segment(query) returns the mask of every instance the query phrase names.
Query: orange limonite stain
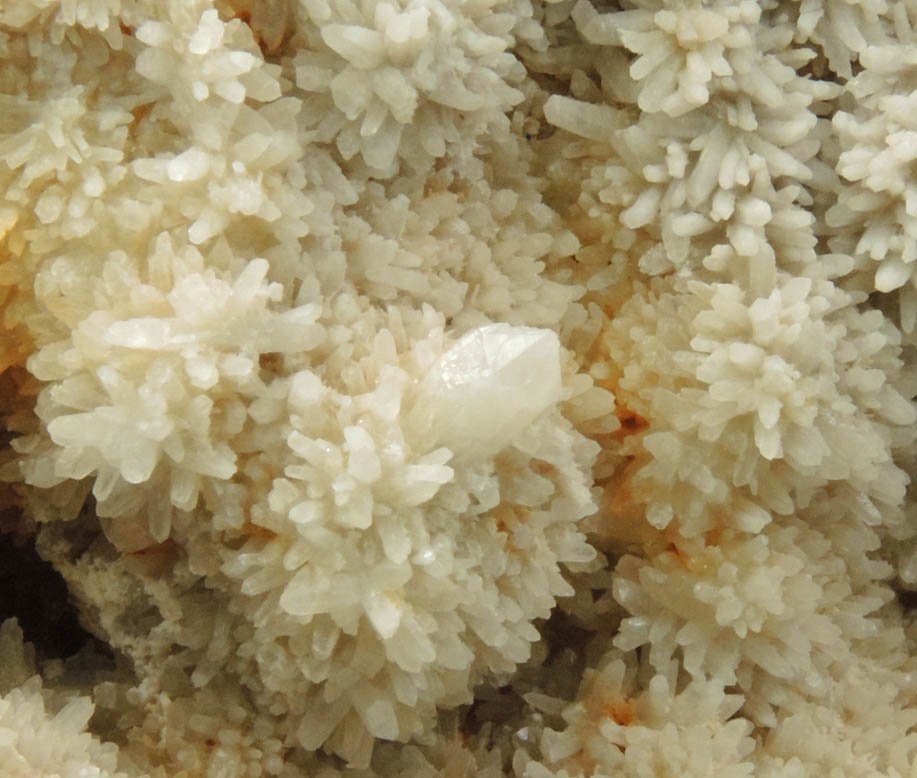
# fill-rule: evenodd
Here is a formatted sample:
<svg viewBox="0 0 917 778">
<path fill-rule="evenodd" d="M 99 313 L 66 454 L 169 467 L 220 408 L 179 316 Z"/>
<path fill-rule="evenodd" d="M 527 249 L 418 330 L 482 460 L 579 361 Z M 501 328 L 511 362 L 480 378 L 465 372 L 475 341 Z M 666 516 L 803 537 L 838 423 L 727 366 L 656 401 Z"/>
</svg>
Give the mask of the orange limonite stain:
<svg viewBox="0 0 917 778">
<path fill-rule="evenodd" d="M 649 421 L 636 412 L 627 407 L 622 405 L 617 407 L 615 413 L 621 425 L 615 434 L 616 439 L 620 440 L 632 435 L 638 434 L 648 428 Z"/>
<path fill-rule="evenodd" d="M 638 521 L 643 520 L 645 510 L 639 497 L 634 491 L 633 479 L 636 474 L 643 466 L 644 462 L 633 455 L 629 455 L 624 458 L 624 463 L 603 486 L 606 503 L 606 507 L 616 516 L 629 521 Z"/>
<path fill-rule="evenodd" d="M 712 529 L 707 531 L 704 536 L 705 544 L 708 546 L 716 546 L 720 545 L 723 539 L 723 527 L 715 527 Z"/>
<path fill-rule="evenodd" d="M 551 476 L 555 474 L 557 470 L 555 466 L 550 463 L 540 459 L 533 459 L 531 464 L 532 468 L 538 475 L 545 476 Z"/>
<path fill-rule="evenodd" d="M 621 726 L 630 726 L 636 722 L 636 714 L 630 701 L 626 700 L 621 700 L 607 703 L 603 706 L 603 713 L 605 717 L 609 718 Z"/>
<path fill-rule="evenodd" d="M 291 11 L 289 0 L 229 0 L 233 10 L 232 19 L 238 19 L 251 28 L 254 37 L 264 57 L 277 53 L 289 35 Z"/>
<path fill-rule="evenodd" d="M 0 216 L 0 282 L 0 375 L 10 368 L 23 365 L 36 346 L 23 319 L 23 310 L 34 309 L 34 305 L 22 305 L 31 299 L 34 280 L 21 261 L 24 244 L 22 225 L 16 230 L 21 215 L 11 210 L 6 210 Z M 26 382 L 17 378 L 16 382 L 19 389 Z M 13 311 L 18 304 L 19 310 Z"/>
<path fill-rule="evenodd" d="M 596 386 L 611 392 L 615 397 L 616 406 L 615 414 L 621 425 L 618 431 L 613 434 L 613 440 L 619 440 L 640 433 L 649 427 L 649 420 L 632 409 L 629 405 L 627 395 L 620 387 L 621 369 L 616 360 L 612 358 L 605 336 L 606 323 L 602 331 L 593 342 L 585 357 L 585 364 Z M 607 306 L 602 306 L 603 312 L 610 322 L 614 310 Z"/>
<path fill-rule="evenodd" d="M 615 431 L 589 436 L 614 459 L 620 457 L 611 475 L 603 477 L 596 482 L 603 492 L 603 499 L 600 507 L 598 533 L 622 551 L 640 549 L 649 555 L 668 552 L 674 554 L 681 564 L 688 565 L 691 559 L 678 545 L 677 520 L 663 531 L 648 523 L 646 516 L 647 504 L 651 496 L 647 491 L 648 486 L 640 484 L 636 477 L 649 460 L 648 454 L 643 448 L 638 437 L 650 428 L 651 420 L 633 408 L 641 405 L 639 398 L 620 386 L 623 375 L 623 363 L 620 355 L 614 356 L 610 337 L 611 322 L 615 314 L 615 307 L 606 300 L 595 300 L 605 317 L 600 331 L 585 354 L 583 367 L 593 379 L 595 385 L 612 393 L 615 398 L 615 415 L 620 425 Z"/>
<path fill-rule="evenodd" d="M 133 118 L 128 127 L 128 131 L 131 136 L 135 136 L 141 122 L 148 117 L 156 103 L 154 102 L 149 102 L 135 106 L 130 112 Z"/>
<path fill-rule="evenodd" d="M 147 576 L 156 577 L 166 574 L 171 567 L 179 551 L 178 545 L 172 539 L 167 539 L 161 543 L 156 543 L 141 549 L 129 552 L 125 556 L 125 561 L 129 569 Z"/>
<path fill-rule="evenodd" d="M 15 365 L 22 364 L 35 347 L 25 325 L 20 321 L 10 322 L 10 306 L 17 297 L 31 289 L 32 279 L 25 277 L 15 255 L 9 248 L 11 232 L 18 222 L 18 216 L 4 217 L 0 224 L 0 239 L 4 240 L 0 248 L 0 273 L 3 277 L 0 287 L 0 374 Z"/>
<path fill-rule="evenodd" d="M 0 373 L 4 372 L 11 367 L 23 364 L 33 349 L 33 344 L 24 327 L 17 326 L 8 330 L 0 330 Z"/>
<path fill-rule="evenodd" d="M 282 369 L 284 361 L 282 353 L 272 352 L 266 352 L 259 355 L 259 366 L 263 369 L 270 371 L 276 372 Z"/>
<path fill-rule="evenodd" d="M 0 414 L 7 417 L 18 412 L 24 412 L 31 416 L 35 401 L 42 387 L 42 383 L 36 379 L 20 364 L 14 364 L 4 371 L 0 371 Z"/>
<path fill-rule="evenodd" d="M 666 551 L 683 566 L 688 567 L 690 560 L 690 556 L 686 553 L 674 542 L 669 542 L 666 547 Z"/>
<path fill-rule="evenodd" d="M 715 576 L 720 567 L 721 562 L 717 548 L 723 539 L 723 528 L 717 527 L 705 533 L 702 539 L 697 537 L 690 539 L 677 537 L 677 528 L 667 528 L 665 532 L 669 539 L 662 552 L 668 555 L 669 559 L 680 567 L 698 576 Z"/>
<path fill-rule="evenodd" d="M 497 531 L 505 535 L 503 546 L 505 552 L 509 554 L 521 554 L 522 552 L 512 541 L 513 531 L 512 527 L 527 520 L 531 513 L 530 509 L 519 505 L 507 503 L 499 505 L 492 513 L 494 518 Z"/>
<path fill-rule="evenodd" d="M 621 544 L 629 548 L 638 547 L 651 556 L 661 553 L 670 553 L 681 566 L 703 575 L 712 563 L 689 543 L 695 554 L 687 551 L 678 530 L 678 517 L 662 531 L 654 527 L 646 520 L 646 508 L 651 496 L 647 484 L 640 484 L 637 474 L 648 463 L 648 455 L 636 437 L 650 428 L 651 421 L 630 406 L 639 400 L 619 386 L 623 370 L 612 356 L 604 332 L 596 338 L 586 357 L 586 363 L 596 385 L 614 393 L 616 403 L 615 414 L 621 426 L 610 433 L 590 436 L 604 451 L 621 456 L 613 474 L 596 481 L 604 496 L 599 515 L 604 528 L 598 531 L 616 544 Z M 704 535 L 705 546 L 717 546 L 721 540 L 722 530 L 714 527 Z M 603 306 L 603 311 L 610 319 L 614 312 L 609 306 Z"/>
<path fill-rule="evenodd" d="M 249 522 L 245 522 L 241 528 L 241 532 L 248 535 L 266 540 L 271 540 L 277 537 L 277 533 L 265 527 Z"/>
</svg>

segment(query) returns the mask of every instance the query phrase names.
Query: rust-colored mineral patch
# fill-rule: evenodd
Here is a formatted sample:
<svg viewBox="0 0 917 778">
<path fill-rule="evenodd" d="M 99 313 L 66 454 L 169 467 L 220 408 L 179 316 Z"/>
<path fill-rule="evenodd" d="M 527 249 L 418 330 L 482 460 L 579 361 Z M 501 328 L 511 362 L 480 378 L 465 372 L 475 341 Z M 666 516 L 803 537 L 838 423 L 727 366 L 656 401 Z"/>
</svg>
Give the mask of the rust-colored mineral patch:
<svg viewBox="0 0 917 778">
<path fill-rule="evenodd" d="M 0 373 L 4 372 L 10 367 L 23 364 L 33 349 L 33 343 L 23 326 L 17 326 L 12 329 L 0 331 Z"/>
<path fill-rule="evenodd" d="M 129 553 L 126 557 L 126 563 L 129 569 L 136 573 L 152 578 L 165 574 L 171 567 L 179 551 L 178 545 L 170 539 Z"/>
<path fill-rule="evenodd" d="M 154 102 L 149 102 L 135 106 L 130 112 L 133 118 L 128 127 L 128 131 L 131 136 L 135 136 L 141 122 L 148 117 L 156 103 Z"/>
<path fill-rule="evenodd" d="M 237 19 L 249 26 L 264 56 L 269 56 L 277 52 L 286 40 L 290 26 L 289 22 L 291 13 L 289 0 L 230 0 L 230 4 L 233 10 L 232 18 Z"/>
<path fill-rule="evenodd" d="M 620 422 L 621 426 L 614 436 L 619 440 L 632 435 L 638 434 L 648 428 L 649 421 L 634 411 L 624 406 L 617 406 L 615 413 Z"/>
<path fill-rule="evenodd" d="M 621 700 L 619 701 L 606 703 L 603 710 L 605 716 L 621 726 L 630 726 L 636 722 L 636 715 L 631 702 L 627 700 Z"/>
<path fill-rule="evenodd" d="M 252 537 L 255 537 L 266 540 L 271 540 L 277 537 L 277 533 L 265 527 L 249 522 L 247 522 L 241 526 L 241 532 Z"/>
</svg>

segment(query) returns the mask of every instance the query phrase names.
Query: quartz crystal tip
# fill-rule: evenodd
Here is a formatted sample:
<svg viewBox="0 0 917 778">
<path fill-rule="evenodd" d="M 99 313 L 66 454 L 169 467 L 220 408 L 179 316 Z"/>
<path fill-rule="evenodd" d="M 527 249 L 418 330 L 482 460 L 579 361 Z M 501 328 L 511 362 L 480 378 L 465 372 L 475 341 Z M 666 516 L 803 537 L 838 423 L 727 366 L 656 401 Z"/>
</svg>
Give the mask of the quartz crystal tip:
<svg viewBox="0 0 917 778">
<path fill-rule="evenodd" d="M 491 457 L 508 445 L 530 424 L 559 400 L 561 391 L 560 346 L 557 335 L 551 330 L 492 323 L 469 331 L 441 356 L 420 383 L 408 424 L 422 448 L 449 447 L 459 459 Z"/>
</svg>

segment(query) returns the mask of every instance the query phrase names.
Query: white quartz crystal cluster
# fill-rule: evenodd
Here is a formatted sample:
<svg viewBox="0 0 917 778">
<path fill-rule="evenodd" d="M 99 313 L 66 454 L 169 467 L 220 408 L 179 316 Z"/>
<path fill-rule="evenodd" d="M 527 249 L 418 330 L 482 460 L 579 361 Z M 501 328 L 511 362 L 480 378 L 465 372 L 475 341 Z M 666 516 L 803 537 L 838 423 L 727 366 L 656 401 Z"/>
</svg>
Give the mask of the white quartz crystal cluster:
<svg viewBox="0 0 917 778">
<path fill-rule="evenodd" d="M 393 2 L 346 4 L 320 1 L 296 4 L 297 28 L 304 44 L 292 59 L 297 86 L 303 91 L 311 111 L 306 121 L 316 139 L 334 143 L 344 160 L 359 154 L 368 167 L 390 173 L 403 161 L 409 169 L 424 170 L 446 154 L 468 165 L 474 153 L 474 144 L 481 133 L 507 128 L 507 112 L 523 100 L 524 67 L 508 50 L 515 42 L 518 27 L 539 33 L 537 26 L 515 16 L 513 5 L 497 1 Z"/>
<path fill-rule="evenodd" d="M 914 183 L 917 0 L 11 0 L 0 7 L 0 560 L 38 554 L 67 587 L 69 601 L 17 609 L 0 586 L 0 778 L 541 778 L 903 777 L 917 775 L 917 502 L 917 187 Z M 76 655 L 56 656 L 34 625 L 69 606 L 89 635 Z"/>
<path fill-rule="evenodd" d="M 14 619 L 0 623 L 0 650 L 3 656 L 3 666 L 0 672 L 0 762 L 3 775 L 12 778 L 33 778 L 37 776 L 58 776 L 69 778 L 127 778 L 128 774 L 118 770 L 118 749 L 114 744 L 101 742 L 86 730 L 93 708 L 93 702 L 86 696 L 53 694 L 43 689 L 42 678 L 35 674 L 34 658 L 23 644 L 23 634 Z"/>
</svg>

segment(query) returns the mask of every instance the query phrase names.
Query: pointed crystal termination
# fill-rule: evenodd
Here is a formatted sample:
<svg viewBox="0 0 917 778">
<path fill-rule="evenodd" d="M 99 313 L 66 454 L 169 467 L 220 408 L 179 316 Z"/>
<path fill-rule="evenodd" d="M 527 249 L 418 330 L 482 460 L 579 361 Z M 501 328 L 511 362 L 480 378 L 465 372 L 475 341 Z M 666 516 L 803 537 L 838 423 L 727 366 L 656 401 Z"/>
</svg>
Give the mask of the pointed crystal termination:
<svg viewBox="0 0 917 778">
<path fill-rule="evenodd" d="M 474 329 L 463 336 L 435 363 L 418 387 L 417 397 L 408 419 L 408 426 L 421 450 L 447 446 L 459 459 L 488 458 L 507 446 L 533 421 L 560 399 L 561 391 L 560 345 L 556 334 L 552 330 L 494 324 Z"/>
</svg>

